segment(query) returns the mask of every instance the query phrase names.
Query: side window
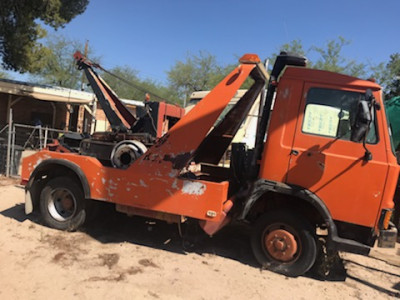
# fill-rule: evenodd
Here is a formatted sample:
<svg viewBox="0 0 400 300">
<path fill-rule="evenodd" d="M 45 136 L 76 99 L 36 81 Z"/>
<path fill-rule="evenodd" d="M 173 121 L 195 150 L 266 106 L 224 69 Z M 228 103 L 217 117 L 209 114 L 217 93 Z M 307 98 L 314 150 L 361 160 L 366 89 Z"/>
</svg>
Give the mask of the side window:
<svg viewBox="0 0 400 300">
<path fill-rule="evenodd" d="M 365 95 L 361 93 L 321 88 L 311 88 L 308 92 L 306 101 L 306 105 L 302 127 L 302 133 L 311 134 L 329 137 L 337 139 L 350 140 L 351 130 L 357 111 L 359 99 Z M 371 124 L 366 141 L 367 143 L 376 144 L 378 140 L 376 133 L 375 115 L 374 120 Z"/>
</svg>

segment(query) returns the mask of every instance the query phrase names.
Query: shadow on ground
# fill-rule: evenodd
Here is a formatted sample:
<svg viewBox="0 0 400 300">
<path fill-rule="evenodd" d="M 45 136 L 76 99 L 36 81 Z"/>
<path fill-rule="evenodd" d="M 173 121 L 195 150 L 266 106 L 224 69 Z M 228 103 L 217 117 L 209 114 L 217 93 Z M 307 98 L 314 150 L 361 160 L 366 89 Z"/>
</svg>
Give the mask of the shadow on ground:
<svg viewBox="0 0 400 300">
<path fill-rule="evenodd" d="M 399 298 L 400 298 L 400 293 L 398 292 L 392 291 L 377 285 L 374 283 L 348 274 L 347 277 L 353 280 L 365 285 L 369 287 L 377 290 L 383 293 L 392 297 Z M 352 260 L 346 259 L 348 260 L 344 260 L 345 265 L 346 264 L 353 264 L 370 271 L 373 272 L 384 274 L 391 276 L 400 278 L 399 274 L 392 273 L 385 270 L 382 270 L 361 264 Z M 395 290 L 399 290 L 400 292 L 400 282 L 391 287 Z"/>
<path fill-rule="evenodd" d="M 25 214 L 25 211 L 24 204 L 19 204 L 0 212 L 0 215 L 2 215 L 6 217 L 11 218 L 19 222 L 24 222 L 25 220 L 29 220 L 35 223 L 38 223 L 39 219 L 37 215 L 32 214 L 28 215 Z"/>
<path fill-rule="evenodd" d="M 102 204 L 96 216 L 89 221 L 81 230 L 83 232 L 102 243 L 106 244 L 111 243 L 121 243 L 125 242 L 163 250 L 185 255 L 187 253 L 196 253 L 200 255 L 211 254 L 235 260 L 239 262 L 259 269 L 259 265 L 254 258 L 250 245 L 250 228 L 244 224 L 234 223 L 224 228 L 212 237 L 207 236 L 194 222 L 189 222 L 182 224 L 180 230 L 177 224 L 167 224 L 166 222 L 139 217 L 130 217 L 115 211 L 113 205 Z M 343 265 L 343 261 L 339 257 L 332 271 L 327 275 L 319 272 L 314 268 L 304 276 L 317 280 L 338 281 L 344 281 L 346 278 L 346 271 Z M 19 222 L 23 222 L 29 220 L 37 224 L 43 225 L 38 214 L 25 215 L 23 203 L 0 212 L 0 215 L 14 219 Z"/>
</svg>

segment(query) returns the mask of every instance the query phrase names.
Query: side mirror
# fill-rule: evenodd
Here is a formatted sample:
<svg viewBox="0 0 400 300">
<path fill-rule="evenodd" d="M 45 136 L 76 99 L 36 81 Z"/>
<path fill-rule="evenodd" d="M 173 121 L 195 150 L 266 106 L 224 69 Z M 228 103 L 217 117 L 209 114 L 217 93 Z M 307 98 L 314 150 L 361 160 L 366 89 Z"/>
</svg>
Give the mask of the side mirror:
<svg viewBox="0 0 400 300">
<path fill-rule="evenodd" d="M 362 142 L 366 136 L 368 132 L 369 127 L 373 117 L 370 109 L 371 105 L 375 100 L 373 95 L 371 89 L 367 89 L 366 94 L 365 92 L 365 97 L 360 99 L 358 104 L 358 108 L 356 116 L 355 121 L 352 127 L 350 140 L 354 142 Z"/>
</svg>

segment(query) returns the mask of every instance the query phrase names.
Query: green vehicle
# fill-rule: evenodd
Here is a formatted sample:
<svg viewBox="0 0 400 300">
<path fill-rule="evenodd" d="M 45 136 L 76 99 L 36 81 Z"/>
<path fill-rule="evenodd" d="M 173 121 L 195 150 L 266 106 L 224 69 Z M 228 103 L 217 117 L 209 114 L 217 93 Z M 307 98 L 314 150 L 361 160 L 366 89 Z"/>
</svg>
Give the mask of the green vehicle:
<svg viewBox="0 0 400 300">
<path fill-rule="evenodd" d="M 400 162 L 400 96 L 398 96 L 385 101 L 385 106 L 387 114 L 391 128 L 392 133 L 393 145 L 399 164 Z M 395 207 L 395 211 L 393 217 L 394 223 L 398 230 L 399 237 L 398 238 L 398 242 L 400 242 L 400 182 L 399 180 L 394 199 Z"/>
</svg>

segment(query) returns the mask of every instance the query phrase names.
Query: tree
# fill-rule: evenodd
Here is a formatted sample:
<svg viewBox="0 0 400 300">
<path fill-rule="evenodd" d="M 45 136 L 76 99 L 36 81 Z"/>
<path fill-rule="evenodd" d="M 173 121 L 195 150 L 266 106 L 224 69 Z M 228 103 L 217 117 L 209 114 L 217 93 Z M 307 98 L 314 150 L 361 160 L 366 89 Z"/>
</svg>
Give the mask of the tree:
<svg viewBox="0 0 400 300">
<path fill-rule="evenodd" d="M 143 100 L 145 96 L 144 93 L 139 91 L 133 87 L 113 76 L 107 73 L 102 73 L 101 76 L 107 83 L 117 94 L 121 98 L 137 100 Z M 134 84 L 139 84 L 138 71 L 133 69 L 128 66 L 118 66 L 110 70 L 110 72 Z"/>
<path fill-rule="evenodd" d="M 320 57 L 313 65 L 314 68 L 324 70 L 346 74 L 357 77 L 365 76 L 366 72 L 366 65 L 362 63 L 358 63 L 354 60 L 350 60 L 342 56 L 341 53 L 343 47 L 350 44 L 350 41 L 347 40 L 340 36 L 339 35 L 338 40 L 329 40 L 325 48 L 312 46 L 312 50 L 318 53 Z"/>
<path fill-rule="evenodd" d="M 128 66 L 118 66 L 110 70 L 110 73 L 102 72 L 101 76 L 116 93 L 121 98 L 137 100 L 145 100 L 146 94 L 149 94 L 151 100 L 158 101 L 164 100 L 164 101 L 177 103 L 179 101 L 176 93 L 168 88 L 149 79 L 140 79 L 138 71 Z M 125 82 L 116 77 L 117 76 L 128 82 Z M 117 75 L 115 77 L 111 74 Z"/>
<path fill-rule="evenodd" d="M 2 0 L 0 3 L 0 55 L 2 59 L 2 64 L 5 69 L 23 72 L 30 71 L 37 71 L 42 66 L 36 62 L 39 62 L 50 53 L 39 41 L 46 36 L 46 31 L 37 23 L 41 22 L 55 29 L 62 27 L 69 22 L 76 16 L 84 12 L 88 4 L 89 0 Z"/>
<path fill-rule="evenodd" d="M 388 69 L 386 67 L 386 63 L 382 62 L 380 63 L 374 66 L 374 64 L 369 67 L 370 69 L 370 77 L 372 78 L 379 84 L 383 87 L 383 91 L 384 89 L 385 91 L 388 84 L 388 80 L 390 76 L 389 73 Z"/>
<path fill-rule="evenodd" d="M 71 40 L 59 35 L 52 35 L 45 39 L 47 55 L 40 60 L 41 67 L 34 72 L 35 77 L 35 81 L 45 84 L 55 85 L 68 88 L 77 89 L 81 89 L 82 78 L 84 78 L 84 82 L 86 82 L 86 78 L 82 75 L 82 71 L 78 70 L 73 55 L 77 49 L 83 53 L 84 46 L 82 42 L 75 40 Z M 99 58 L 94 58 L 93 51 L 89 48 L 88 53 L 88 57 L 92 58 L 94 61 L 99 62 Z"/>
<path fill-rule="evenodd" d="M 206 52 L 201 51 L 198 55 L 191 54 L 189 53 L 184 61 L 177 61 L 173 67 L 167 72 L 169 85 L 171 89 L 175 90 L 180 98 L 184 98 L 184 105 L 187 99 L 189 99 L 190 95 L 193 91 L 209 90 L 213 88 L 218 81 L 224 77 L 226 70 L 217 64 L 216 57 Z"/>
<path fill-rule="evenodd" d="M 386 95 L 387 99 L 400 95 L 400 53 L 395 53 L 390 56 L 390 60 L 386 66 L 386 67 L 387 73 L 388 71 L 387 78 Z"/>
<path fill-rule="evenodd" d="M 301 40 L 297 39 L 298 40 L 293 40 L 288 43 L 283 44 L 279 47 L 279 51 L 272 54 L 269 58 L 269 62 L 268 67 L 271 71 L 276 60 L 276 58 L 282 51 L 290 53 L 295 53 L 304 56 L 306 56 L 307 51 L 304 48 L 302 44 Z"/>
<path fill-rule="evenodd" d="M 0 68 L 0 78 L 5 79 L 11 79 L 11 76 L 3 70 Z"/>
</svg>

